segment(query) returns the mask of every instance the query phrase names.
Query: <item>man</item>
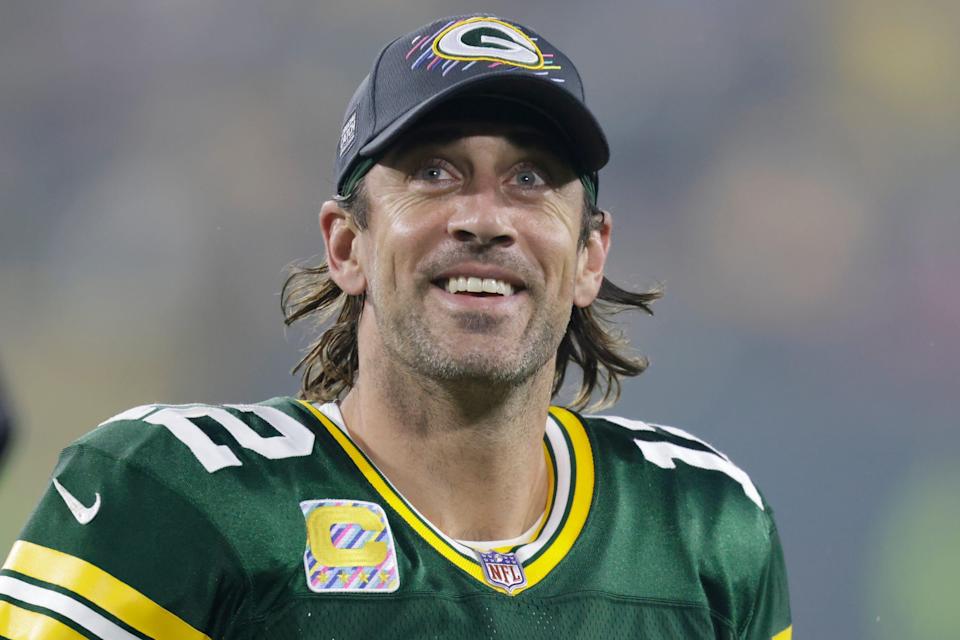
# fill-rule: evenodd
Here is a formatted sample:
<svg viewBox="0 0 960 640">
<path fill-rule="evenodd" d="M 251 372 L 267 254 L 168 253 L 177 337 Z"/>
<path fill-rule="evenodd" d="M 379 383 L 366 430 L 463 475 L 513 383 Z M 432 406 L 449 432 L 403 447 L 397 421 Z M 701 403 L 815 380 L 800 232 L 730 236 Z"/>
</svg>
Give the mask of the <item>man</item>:
<svg viewBox="0 0 960 640">
<path fill-rule="evenodd" d="M 11 637 L 194 638 L 789 638 L 791 633 L 782 557 L 770 510 L 746 475 L 715 449 L 682 431 L 619 418 L 588 418 L 550 404 L 572 360 L 585 372 L 575 407 L 584 406 L 595 391 L 614 399 L 621 376 L 639 374 L 645 363 L 626 356 L 604 317 L 612 308 L 646 307 L 658 294 L 624 292 L 602 277 L 611 237 L 611 217 L 596 207 L 597 172 L 609 158 L 604 134 L 584 103 L 579 76 L 569 59 L 528 28 L 487 15 L 441 19 L 385 46 L 348 107 L 337 151 L 337 196 L 320 209 L 326 263 L 293 271 L 284 291 L 285 320 L 337 316 L 303 360 L 303 401 L 281 398 L 255 405 L 140 406 L 112 418 L 64 452 L 47 494 L 6 561 L 0 581 L 0 635 Z"/>
</svg>

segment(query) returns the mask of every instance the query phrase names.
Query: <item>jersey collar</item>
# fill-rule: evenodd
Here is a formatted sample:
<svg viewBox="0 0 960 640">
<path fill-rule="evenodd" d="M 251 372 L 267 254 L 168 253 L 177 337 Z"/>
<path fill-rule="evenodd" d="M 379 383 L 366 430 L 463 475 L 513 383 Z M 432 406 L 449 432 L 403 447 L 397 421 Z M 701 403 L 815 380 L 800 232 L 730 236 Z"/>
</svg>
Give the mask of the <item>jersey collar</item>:
<svg viewBox="0 0 960 640">
<path fill-rule="evenodd" d="M 544 449 L 549 471 L 548 503 L 540 528 L 529 542 L 506 550 L 513 551 L 523 566 L 527 581 L 526 586 L 513 590 L 511 596 L 535 586 L 547 576 L 569 552 L 582 531 L 592 503 L 595 479 L 592 449 L 584 426 L 574 413 L 559 407 L 551 407 L 545 427 Z M 412 506 L 353 442 L 346 429 L 338 407 L 334 402 L 318 406 L 300 401 L 319 420 L 373 488 L 396 513 L 427 543 L 449 561 L 488 588 L 508 594 L 506 590 L 487 584 L 474 550 L 443 533 Z"/>
</svg>

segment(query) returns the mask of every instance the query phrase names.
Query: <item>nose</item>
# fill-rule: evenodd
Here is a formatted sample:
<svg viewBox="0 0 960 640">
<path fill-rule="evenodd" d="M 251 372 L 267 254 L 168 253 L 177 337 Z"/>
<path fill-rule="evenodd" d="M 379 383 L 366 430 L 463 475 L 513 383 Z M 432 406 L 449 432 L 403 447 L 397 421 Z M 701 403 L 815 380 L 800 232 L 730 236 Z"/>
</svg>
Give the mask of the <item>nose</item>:
<svg viewBox="0 0 960 640">
<path fill-rule="evenodd" d="M 447 231 L 455 240 L 479 245 L 487 245 L 505 247 L 512 245 L 517 240 L 517 233 L 513 221 L 513 213 L 508 205 L 499 201 L 494 197 L 486 197 L 479 194 L 472 197 L 465 197 L 456 207 L 447 222 Z"/>
</svg>

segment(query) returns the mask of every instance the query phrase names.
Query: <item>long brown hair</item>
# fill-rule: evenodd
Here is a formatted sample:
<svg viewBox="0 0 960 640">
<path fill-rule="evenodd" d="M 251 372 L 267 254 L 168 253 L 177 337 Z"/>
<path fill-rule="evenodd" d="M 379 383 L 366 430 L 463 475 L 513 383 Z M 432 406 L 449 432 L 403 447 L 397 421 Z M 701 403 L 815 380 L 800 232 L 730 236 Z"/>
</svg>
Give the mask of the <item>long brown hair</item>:
<svg viewBox="0 0 960 640">
<path fill-rule="evenodd" d="M 364 302 L 364 295 L 347 295 L 330 279 L 327 262 L 323 260 L 316 266 L 292 265 L 282 289 L 281 302 L 285 324 L 289 326 L 301 320 L 312 320 L 317 328 L 323 327 L 331 318 L 336 317 L 310 346 L 291 372 L 301 372 L 300 397 L 312 401 L 328 402 L 341 399 L 354 384 L 359 365 L 357 329 Z M 556 396 L 562 388 L 569 363 L 575 363 L 582 371 L 581 383 L 570 406 L 579 409 L 585 408 L 596 391 L 600 397 L 590 408 L 599 409 L 615 403 L 621 392 L 621 378 L 639 375 L 648 367 L 646 357 L 630 355 L 628 342 L 622 332 L 615 327 L 613 317 L 623 310 L 638 309 L 652 316 L 651 304 L 663 296 L 661 287 L 634 293 L 618 286 L 604 277 L 596 301 L 584 308 L 573 306 L 566 332 L 558 348 L 552 395 Z M 368 202 L 362 180 L 349 196 L 336 198 L 360 230 L 367 227 Z M 579 245 L 583 248 L 591 231 L 599 228 L 606 214 L 585 195 Z"/>
</svg>

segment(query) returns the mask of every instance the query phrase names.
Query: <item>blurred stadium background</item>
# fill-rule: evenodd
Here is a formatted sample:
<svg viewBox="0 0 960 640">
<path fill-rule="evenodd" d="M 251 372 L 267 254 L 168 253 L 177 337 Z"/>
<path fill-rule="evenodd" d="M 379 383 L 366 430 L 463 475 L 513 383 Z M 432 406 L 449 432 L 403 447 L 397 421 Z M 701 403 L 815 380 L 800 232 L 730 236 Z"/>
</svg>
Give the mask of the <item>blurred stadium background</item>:
<svg viewBox="0 0 960 640">
<path fill-rule="evenodd" d="M 297 390 L 288 370 L 306 341 L 303 333 L 282 329 L 278 295 L 286 263 L 321 251 L 315 213 L 332 188 L 331 163 L 344 105 L 381 44 L 438 16 L 482 9 L 528 23 L 578 61 L 592 106 L 609 133 L 614 155 L 601 180 L 600 203 L 614 212 L 616 226 L 611 271 L 615 281 L 636 286 L 664 282 L 668 292 L 654 319 L 631 318 L 625 330 L 653 367 L 628 385 L 616 413 L 684 427 L 717 444 L 750 473 L 775 507 L 786 550 L 797 635 L 804 638 L 956 639 L 960 625 L 956 583 L 960 570 L 960 73 L 960 4 L 952 0 L 712 1 L 574 2 L 301 2 L 39 2 L 4 3 L 0 25 L 0 362 L 20 432 L 0 474 L 0 556 L 5 554 L 47 481 L 59 449 L 113 413 L 145 402 L 249 402 Z"/>
</svg>

